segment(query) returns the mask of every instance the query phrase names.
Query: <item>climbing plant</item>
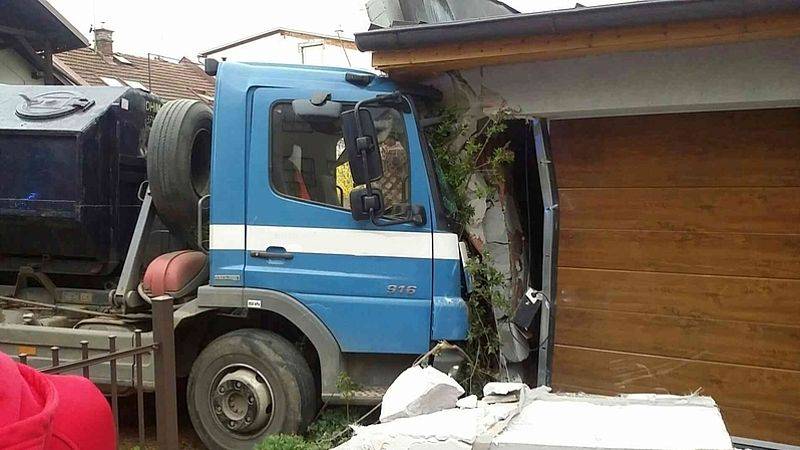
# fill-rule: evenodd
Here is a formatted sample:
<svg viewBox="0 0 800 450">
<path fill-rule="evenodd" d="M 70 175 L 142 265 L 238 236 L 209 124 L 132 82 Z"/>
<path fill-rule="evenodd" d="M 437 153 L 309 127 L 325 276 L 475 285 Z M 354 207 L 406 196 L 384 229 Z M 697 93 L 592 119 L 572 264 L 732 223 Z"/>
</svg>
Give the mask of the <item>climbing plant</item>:
<svg viewBox="0 0 800 450">
<path fill-rule="evenodd" d="M 499 187 L 504 183 L 507 167 L 513 160 L 513 153 L 508 149 L 509 142 L 503 138 L 510 110 L 502 109 L 484 120 L 478 127 L 472 130 L 467 118 L 459 111 L 449 109 L 441 112 L 441 121 L 426 130 L 427 139 L 431 146 L 449 217 L 463 240 L 469 242 L 468 230 L 473 223 L 475 201 L 486 201 L 493 197 Z M 491 256 L 476 245 L 472 245 L 466 269 L 471 278 L 473 288 L 467 299 L 469 318 L 469 332 L 465 351 L 470 358 L 462 368 L 459 374 L 460 380 L 470 392 L 479 392 L 485 383 L 499 378 L 500 361 L 500 344 L 495 321 L 495 310 L 509 311 L 510 303 L 502 288 L 505 282 L 503 275 L 492 265 Z"/>
</svg>

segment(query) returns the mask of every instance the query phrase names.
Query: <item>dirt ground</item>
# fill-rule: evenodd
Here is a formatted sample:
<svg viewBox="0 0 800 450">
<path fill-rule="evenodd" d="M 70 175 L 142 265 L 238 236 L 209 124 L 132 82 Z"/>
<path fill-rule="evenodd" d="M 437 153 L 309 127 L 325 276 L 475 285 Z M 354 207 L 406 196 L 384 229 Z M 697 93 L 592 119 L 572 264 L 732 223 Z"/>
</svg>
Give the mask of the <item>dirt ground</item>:
<svg viewBox="0 0 800 450">
<path fill-rule="evenodd" d="M 145 439 L 144 446 L 140 445 L 138 437 L 137 412 L 137 403 L 135 395 L 119 398 L 119 449 L 124 450 L 138 449 L 143 450 L 158 450 L 156 437 L 155 402 L 154 394 L 149 393 L 144 396 Z M 178 410 L 178 419 L 180 448 L 187 450 L 204 450 L 207 448 L 202 443 L 193 429 L 186 409 L 184 396 L 180 394 L 183 387 L 179 383 Z"/>
</svg>

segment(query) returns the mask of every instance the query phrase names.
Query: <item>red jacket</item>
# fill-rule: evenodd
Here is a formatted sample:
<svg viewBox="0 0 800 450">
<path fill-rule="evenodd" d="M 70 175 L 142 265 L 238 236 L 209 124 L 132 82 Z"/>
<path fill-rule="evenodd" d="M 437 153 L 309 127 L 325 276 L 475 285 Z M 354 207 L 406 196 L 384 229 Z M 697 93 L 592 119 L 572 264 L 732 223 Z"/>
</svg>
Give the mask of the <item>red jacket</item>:
<svg viewBox="0 0 800 450">
<path fill-rule="evenodd" d="M 75 376 L 45 375 L 29 367 L 17 363 L 5 354 L 0 353 L 0 450 L 26 450 L 30 449 L 63 450 L 85 449 L 90 450 L 109 450 L 117 448 L 112 412 L 104 396 L 88 379 Z"/>
</svg>

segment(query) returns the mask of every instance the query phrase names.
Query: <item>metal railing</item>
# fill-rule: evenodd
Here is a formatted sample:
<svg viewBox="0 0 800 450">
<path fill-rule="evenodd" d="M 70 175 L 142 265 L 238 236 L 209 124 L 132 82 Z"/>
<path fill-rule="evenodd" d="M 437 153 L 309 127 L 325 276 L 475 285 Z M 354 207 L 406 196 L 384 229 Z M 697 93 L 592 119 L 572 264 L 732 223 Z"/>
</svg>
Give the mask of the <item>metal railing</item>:
<svg viewBox="0 0 800 450">
<path fill-rule="evenodd" d="M 177 412 L 177 399 L 173 319 L 173 299 L 168 296 L 152 298 L 152 312 L 153 344 L 142 345 L 142 330 L 138 329 L 134 330 L 134 341 L 132 349 L 118 350 L 115 335 L 108 335 L 108 353 L 89 358 L 89 342 L 85 340 L 81 341 L 81 360 L 61 365 L 59 355 L 61 347 L 55 346 L 51 347 L 51 367 L 38 369 L 41 373 L 60 374 L 81 370 L 84 377 L 89 378 L 90 367 L 108 363 L 110 370 L 110 398 L 116 436 L 119 442 L 119 390 L 117 372 L 117 361 L 124 358 L 133 358 L 134 387 L 137 398 L 138 437 L 140 445 L 144 445 L 145 437 L 143 363 L 143 355 L 152 353 L 155 373 L 156 434 L 159 448 L 168 449 L 179 448 Z M 19 353 L 19 363 L 27 364 L 28 357 L 27 353 Z"/>
</svg>

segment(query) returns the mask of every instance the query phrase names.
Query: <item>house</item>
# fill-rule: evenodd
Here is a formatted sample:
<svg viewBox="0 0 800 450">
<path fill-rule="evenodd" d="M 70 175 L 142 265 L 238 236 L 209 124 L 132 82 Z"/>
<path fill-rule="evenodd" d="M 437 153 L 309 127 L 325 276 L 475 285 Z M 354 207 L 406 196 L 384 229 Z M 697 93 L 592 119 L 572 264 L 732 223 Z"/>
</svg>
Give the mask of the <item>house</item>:
<svg viewBox="0 0 800 450">
<path fill-rule="evenodd" d="M 114 52 L 112 30 L 101 27 L 94 30 L 94 48 L 88 48 L 89 41 L 79 32 L 45 0 L 9 0 L 0 3 L 0 83 L 13 84 L 49 84 L 64 85 L 127 86 L 150 91 L 165 100 L 181 98 L 199 99 L 208 103 L 213 102 L 214 90 L 214 79 L 206 74 L 199 65 L 185 58 L 175 60 L 157 55 L 150 55 L 143 57 Z"/>
<path fill-rule="evenodd" d="M 353 39 L 339 35 L 331 35 L 285 28 L 275 28 L 265 32 L 241 39 L 202 52 L 198 55 L 201 59 L 207 57 L 222 60 L 226 59 L 234 61 L 261 62 L 318 65 L 372 69 L 369 54 L 360 52 L 356 47 Z"/>
<path fill-rule="evenodd" d="M 397 77 L 437 86 L 451 103 L 466 102 L 487 114 L 505 105 L 526 123 L 522 133 L 543 156 L 538 162 L 554 170 L 553 222 L 530 234 L 554 239 L 543 243 L 541 286 L 557 304 L 550 350 L 553 371 L 541 379 L 557 390 L 601 393 L 646 392 L 685 394 L 698 390 L 717 399 L 732 435 L 758 440 L 754 445 L 772 447 L 771 441 L 800 446 L 800 180 L 800 1 L 664 0 L 378 29 L 356 34 L 357 48 L 372 52 L 374 67 Z M 536 157 L 528 170 L 536 175 Z"/>
<path fill-rule="evenodd" d="M 94 29 L 94 47 L 71 50 L 54 57 L 54 65 L 71 84 L 101 86 L 128 86 L 149 91 L 165 100 L 172 100 L 181 98 L 198 99 L 208 103 L 213 102 L 214 92 L 214 78 L 207 75 L 199 65 L 184 57 L 176 60 L 158 55 L 137 56 L 115 52 L 113 48 L 113 31 L 103 27 Z"/>
<path fill-rule="evenodd" d="M 425 23 L 434 23 L 482 18 L 519 13 L 517 10 L 498 0 L 368 0 L 365 7 L 371 23 L 370 29 Z"/>
<path fill-rule="evenodd" d="M 0 3 L 0 83 L 9 84 L 64 84 L 64 80 L 58 72 L 54 70 L 52 61 L 53 55 L 87 46 L 89 41 L 79 32 L 45 0 L 7 0 Z"/>
</svg>

